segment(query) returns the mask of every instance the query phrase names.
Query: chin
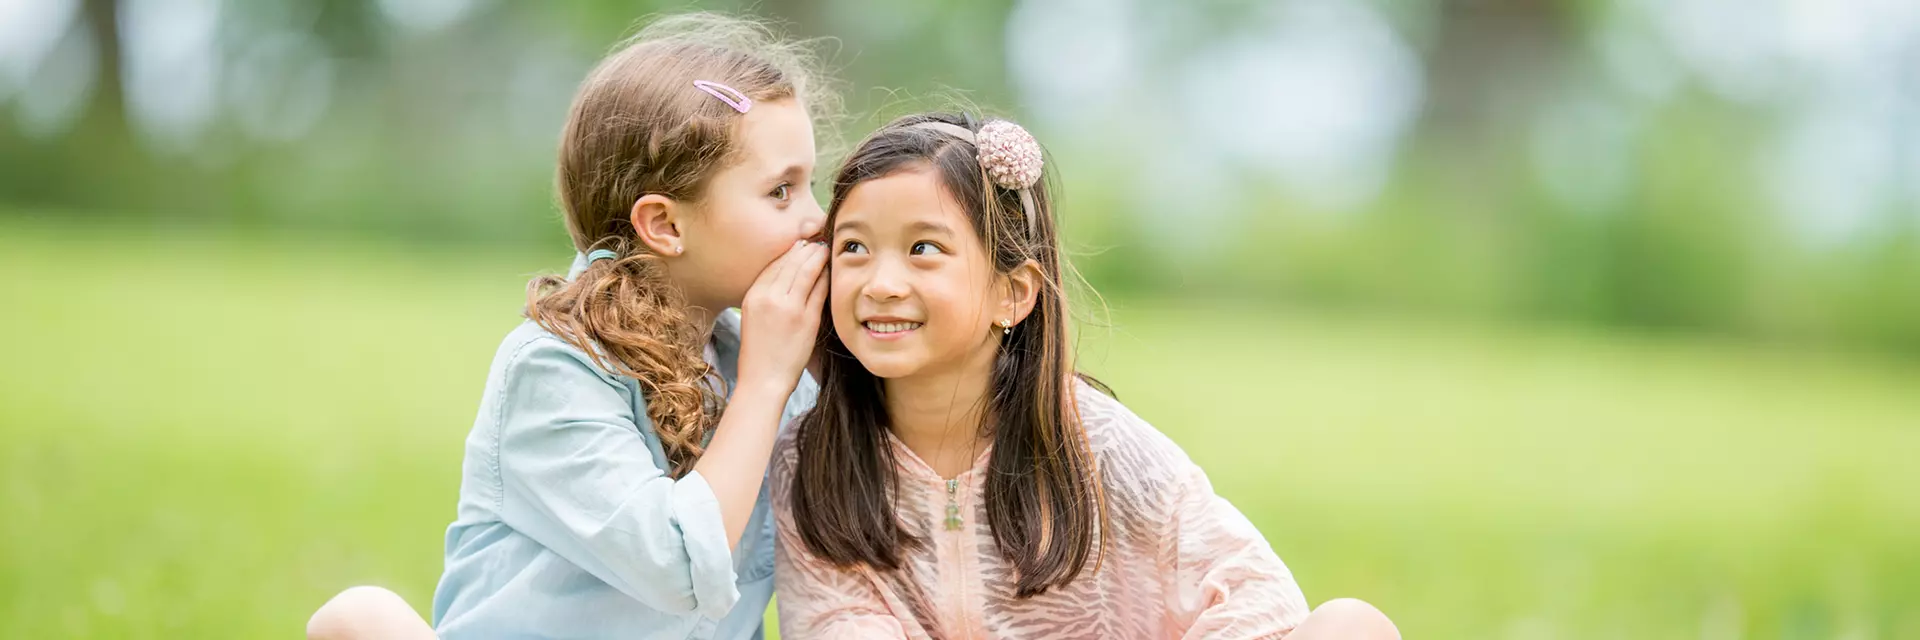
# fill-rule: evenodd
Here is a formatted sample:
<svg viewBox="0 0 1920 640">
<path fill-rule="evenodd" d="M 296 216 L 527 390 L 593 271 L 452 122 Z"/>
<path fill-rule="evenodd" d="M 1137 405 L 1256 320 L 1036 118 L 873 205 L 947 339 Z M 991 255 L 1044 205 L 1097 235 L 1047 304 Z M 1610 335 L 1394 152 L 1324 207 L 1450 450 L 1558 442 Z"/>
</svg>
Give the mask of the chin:
<svg viewBox="0 0 1920 640">
<path fill-rule="evenodd" d="M 909 376 L 921 369 L 919 363 L 908 361 L 908 359 L 895 356 L 866 357 L 855 349 L 854 356 L 866 370 L 876 377 L 884 379 L 895 379 Z"/>
</svg>

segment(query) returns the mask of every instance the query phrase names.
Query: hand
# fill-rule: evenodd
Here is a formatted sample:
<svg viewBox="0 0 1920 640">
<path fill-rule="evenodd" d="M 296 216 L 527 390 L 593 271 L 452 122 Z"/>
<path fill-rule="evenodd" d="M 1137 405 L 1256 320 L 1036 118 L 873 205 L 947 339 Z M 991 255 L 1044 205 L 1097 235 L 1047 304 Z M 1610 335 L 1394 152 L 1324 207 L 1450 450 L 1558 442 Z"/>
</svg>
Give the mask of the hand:
<svg viewBox="0 0 1920 640">
<path fill-rule="evenodd" d="M 765 269 L 746 293 L 742 305 L 742 344 L 739 362 L 739 386 L 766 385 L 791 393 L 802 371 L 812 356 L 822 308 L 826 297 L 827 281 L 824 273 L 828 252 L 825 243 L 800 241 Z"/>
</svg>

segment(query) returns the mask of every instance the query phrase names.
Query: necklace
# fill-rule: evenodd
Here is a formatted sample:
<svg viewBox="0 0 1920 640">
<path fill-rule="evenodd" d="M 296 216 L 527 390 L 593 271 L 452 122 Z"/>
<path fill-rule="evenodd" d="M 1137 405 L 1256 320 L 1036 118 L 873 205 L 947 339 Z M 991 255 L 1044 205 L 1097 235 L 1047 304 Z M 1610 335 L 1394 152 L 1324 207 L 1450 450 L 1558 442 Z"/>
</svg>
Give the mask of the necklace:
<svg viewBox="0 0 1920 640">
<path fill-rule="evenodd" d="M 962 522 L 959 505 L 957 503 L 958 478 L 947 480 L 948 503 L 946 509 L 945 528 L 950 531 L 956 531 L 960 529 Z"/>
</svg>

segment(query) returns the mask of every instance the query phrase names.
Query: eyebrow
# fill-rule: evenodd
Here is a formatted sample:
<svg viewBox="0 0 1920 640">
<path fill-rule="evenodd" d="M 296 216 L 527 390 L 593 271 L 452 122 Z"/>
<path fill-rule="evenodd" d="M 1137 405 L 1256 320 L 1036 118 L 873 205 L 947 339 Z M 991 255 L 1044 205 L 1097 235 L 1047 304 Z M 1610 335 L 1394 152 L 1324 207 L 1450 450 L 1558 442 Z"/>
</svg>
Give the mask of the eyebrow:
<svg viewBox="0 0 1920 640">
<path fill-rule="evenodd" d="M 907 229 L 909 233 L 937 233 L 952 236 L 954 231 L 948 226 L 941 223 L 929 221 L 917 221 L 908 225 Z M 837 224 L 833 230 L 835 234 L 850 231 L 854 232 L 869 233 L 871 229 L 862 221 L 845 221 Z"/>
<path fill-rule="evenodd" d="M 772 175 L 770 180 L 783 180 L 798 181 L 805 169 L 800 165 L 797 164 L 788 166 L 783 170 Z"/>
<path fill-rule="evenodd" d="M 908 226 L 908 231 L 913 232 L 936 233 L 952 236 L 954 232 L 947 225 L 940 223 L 928 221 L 918 221 Z"/>
</svg>

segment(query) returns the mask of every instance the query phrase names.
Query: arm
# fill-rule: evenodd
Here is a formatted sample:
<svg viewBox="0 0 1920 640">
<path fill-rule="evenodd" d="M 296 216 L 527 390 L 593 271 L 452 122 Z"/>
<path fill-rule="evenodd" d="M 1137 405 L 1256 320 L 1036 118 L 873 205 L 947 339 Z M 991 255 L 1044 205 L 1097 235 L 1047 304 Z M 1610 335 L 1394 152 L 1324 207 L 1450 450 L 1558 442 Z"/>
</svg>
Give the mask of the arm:
<svg viewBox="0 0 1920 640">
<path fill-rule="evenodd" d="M 788 637 L 810 638 L 904 639 L 909 637 L 906 627 L 893 613 L 873 582 L 863 572 L 840 568 L 811 554 L 798 534 L 790 511 L 791 460 L 776 463 L 772 494 L 776 533 L 776 589 L 781 634 Z"/>
<path fill-rule="evenodd" d="M 1189 624 L 1185 638 L 1281 638 L 1306 618 L 1310 609 L 1290 572 L 1256 528 L 1227 501 L 1214 494 L 1205 473 L 1183 457 L 1178 467 L 1184 474 L 1177 491 L 1167 542 L 1173 545 L 1176 569 L 1171 577 L 1175 582 L 1169 592 L 1176 594 L 1173 617 Z"/>
<path fill-rule="evenodd" d="M 759 495 L 786 400 L 793 390 L 794 380 L 789 378 L 784 385 L 776 381 L 764 380 L 749 381 L 743 378 L 728 403 L 705 451 L 689 476 L 698 475 L 706 480 L 719 503 L 728 549 L 737 547 Z"/>
<path fill-rule="evenodd" d="M 827 288 L 823 272 L 828 252 L 824 243 L 806 242 L 797 244 L 763 271 L 746 295 L 741 308 L 741 346 L 738 383 L 709 444 L 694 470 L 709 481 L 720 503 L 729 545 L 736 545 L 746 527 L 766 473 L 786 401 L 793 392 L 812 352 Z"/>
<path fill-rule="evenodd" d="M 801 638 L 907 639 L 906 627 L 891 612 L 870 581 L 859 573 L 837 567 L 811 556 L 784 522 L 777 524 L 778 538 L 775 573 L 778 611 L 782 635 Z"/>
<path fill-rule="evenodd" d="M 515 354 L 508 364 L 496 421 L 495 459 L 501 483 L 498 511 L 503 522 L 636 600 L 663 611 L 721 617 L 738 599 L 722 504 L 704 476 L 698 470 L 676 480 L 661 470 L 641 434 L 645 415 L 635 417 L 629 388 L 593 367 L 582 353 L 556 339 L 540 337 Z"/>
<path fill-rule="evenodd" d="M 588 356 L 554 338 L 536 339 L 510 357 L 495 425 L 494 463 L 501 481 L 498 510 L 504 522 L 633 598 L 662 611 L 723 617 L 739 599 L 731 557 L 756 504 L 786 397 L 792 392 L 810 350 L 824 297 L 825 245 L 797 244 L 758 277 L 745 301 L 753 316 L 743 322 L 739 385 L 704 455 L 691 472 L 676 480 L 665 475 L 639 431 L 652 426 L 636 415 L 628 387 L 592 365 Z"/>
</svg>

